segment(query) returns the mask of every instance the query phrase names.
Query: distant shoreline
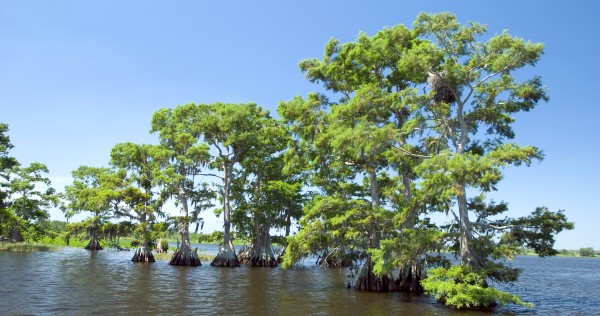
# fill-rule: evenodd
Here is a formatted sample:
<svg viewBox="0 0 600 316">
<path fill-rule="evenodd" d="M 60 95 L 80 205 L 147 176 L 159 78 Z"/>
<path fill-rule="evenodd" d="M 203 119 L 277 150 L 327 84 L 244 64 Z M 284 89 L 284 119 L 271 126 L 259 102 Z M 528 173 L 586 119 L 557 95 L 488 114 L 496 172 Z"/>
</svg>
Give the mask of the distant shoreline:
<svg viewBox="0 0 600 316">
<path fill-rule="evenodd" d="M 48 251 L 59 251 L 63 248 L 81 249 L 85 246 L 66 245 L 58 243 L 36 242 L 31 243 L 27 242 L 19 242 L 15 243 L 9 242 L 0 242 L 0 251 L 23 252 Z M 553 257 L 584 258 L 595 258 L 600 259 L 600 255 L 588 256 L 582 256 L 578 254 L 578 250 L 569 250 L 570 254 L 559 253 Z M 156 259 L 161 260 L 169 260 L 173 252 L 172 251 L 165 253 L 157 253 L 153 248 L 153 253 Z M 212 260 L 215 256 L 200 253 L 199 254 L 201 260 L 205 261 Z M 539 256 L 534 252 L 524 252 L 517 254 L 521 256 Z M 247 244 L 248 242 L 238 241 L 234 243 L 237 246 L 242 246 Z M 200 242 L 201 244 L 214 245 L 218 245 L 218 242 Z M 135 247 L 123 247 L 128 250 L 120 250 L 125 251 L 135 249 Z M 172 243 L 176 243 L 178 241 L 176 240 L 167 239 Z M 105 249 L 112 249 L 108 244 Z"/>
</svg>

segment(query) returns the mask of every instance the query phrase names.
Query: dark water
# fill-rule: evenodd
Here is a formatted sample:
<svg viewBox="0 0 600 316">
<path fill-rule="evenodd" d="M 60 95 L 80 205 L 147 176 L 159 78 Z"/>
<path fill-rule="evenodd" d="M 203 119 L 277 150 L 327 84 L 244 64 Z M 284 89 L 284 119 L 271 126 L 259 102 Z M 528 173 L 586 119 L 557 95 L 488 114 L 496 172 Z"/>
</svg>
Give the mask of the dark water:
<svg viewBox="0 0 600 316">
<path fill-rule="evenodd" d="M 223 315 L 447 315 L 462 314 L 437 304 L 431 297 L 391 293 L 371 293 L 345 289 L 348 271 L 344 269 L 324 269 L 312 266 L 312 260 L 306 262 L 306 267 L 290 270 L 263 268 L 214 268 L 205 263 L 200 267 L 173 267 L 162 261 L 151 264 L 134 263 L 130 261 L 132 253 L 106 250 L 95 252 L 76 249 L 65 249 L 60 251 L 27 253 L 0 252 L 0 315 L 51 315 L 190 314 Z M 586 315 L 600 315 L 600 259 L 518 257 L 512 264 L 524 270 L 521 280 L 508 290 L 537 305 L 529 309 L 512 306 L 498 308 L 493 314 Z M 484 315 L 480 312 L 468 312 L 469 315 Z"/>
</svg>

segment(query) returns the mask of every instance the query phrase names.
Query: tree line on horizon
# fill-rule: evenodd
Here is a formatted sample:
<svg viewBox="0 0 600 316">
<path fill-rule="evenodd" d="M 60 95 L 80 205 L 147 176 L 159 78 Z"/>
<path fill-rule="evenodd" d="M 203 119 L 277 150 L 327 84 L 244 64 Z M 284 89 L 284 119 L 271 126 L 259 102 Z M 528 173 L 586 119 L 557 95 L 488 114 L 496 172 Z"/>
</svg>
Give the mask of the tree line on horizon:
<svg viewBox="0 0 600 316">
<path fill-rule="evenodd" d="M 291 268 L 302 258 L 316 253 L 322 266 L 352 266 L 357 269 L 353 287 L 360 290 L 428 293 L 447 305 L 458 308 L 487 307 L 510 303 L 531 306 L 515 295 L 491 287 L 489 282 L 514 283 L 521 270 L 506 265 L 503 260 L 513 258 L 523 246 L 542 256 L 555 255 L 554 238 L 560 231 L 574 228 L 561 210 L 555 212 L 542 205 L 525 217 L 507 217 L 508 202 L 488 199 L 485 194 L 496 190 L 506 167 L 527 165 L 544 158 L 540 148 L 515 144 L 514 114 L 533 110 L 540 102 L 548 102 L 547 90 L 538 76 L 523 80 L 523 69 L 536 64 L 543 54 L 543 44 L 529 42 L 504 32 L 482 41 L 487 29 L 479 23 L 460 24 L 452 13 L 421 14 L 410 28 L 402 25 L 386 28 L 371 36 L 360 32 L 356 40 L 344 44 L 333 38 L 325 45 L 323 57 L 304 60 L 298 65 L 309 81 L 322 85 L 322 90 L 278 104 L 278 119 L 254 103 L 187 104 L 156 110 L 151 119 L 150 132 L 158 137 L 157 144 L 120 143 L 112 147 L 109 167 L 81 166 L 73 171 L 73 181 L 60 196 L 51 187 L 42 163 L 23 168 L 7 153 L 11 147 L 6 124 L 0 125 L 1 188 L 0 193 L 0 234 L 37 235 L 35 222 L 47 218 L 46 208 L 59 204 L 67 217 L 87 211 L 89 219 L 72 227 L 74 231 L 86 230 L 91 238 L 88 249 L 99 249 L 98 228 L 110 218 L 120 218 L 136 223 L 133 229 L 140 242 L 132 261 L 154 262 L 150 246 L 160 233 L 169 229 L 179 231 L 182 240 L 169 264 L 193 266 L 202 265 L 189 240 L 190 227 L 201 225 L 203 212 L 213 210 L 224 219 L 223 240 L 211 266 L 236 267 L 242 262 L 254 266 L 275 266 L 279 262 L 271 247 L 273 229 L 284 230 L 282 268 Z M 253 240 L 248 251 L 237 254 L 231 239 L 232 228 Z M 173 203 L 181 210 L 181 216 L 167 216 L 162 210 L 166 203 Z M 441 226 L 431 220 L 431 213 L 448 215 L 450 222 Z M 450 249 L 458 260 L 453 264 L 440 251 Z M 47 186 L 46 191 L 39 191 L 41 183 Z"/>
</svg>

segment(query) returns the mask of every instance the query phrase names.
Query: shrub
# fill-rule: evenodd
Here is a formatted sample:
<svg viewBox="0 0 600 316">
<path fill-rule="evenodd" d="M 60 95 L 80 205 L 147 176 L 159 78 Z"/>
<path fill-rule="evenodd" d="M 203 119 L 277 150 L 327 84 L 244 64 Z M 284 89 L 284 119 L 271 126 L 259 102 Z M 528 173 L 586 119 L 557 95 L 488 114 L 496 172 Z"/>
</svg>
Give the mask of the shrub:
<svg viewBox="0 0 600 316">
<path fill-rule="evenodd" d="M 589 247 L 585 248 L 581 248 L 579 251 L 579 255 L 583 257 L 594 257 L 596 253 L 592 247 Z"/>
<path fill-rule="evenodd" d="M 487 277 L 483 273 L 475 271 L 470 267 L 462 265 L 456 265 L 447 269 L 442 267 L 433 269 L 427 271 L 428 277 L 421 281 L 426 293 L 432 295 L 439 301 L 449 306 L 460 309 L 469 308 L 482 308 L 493 307 L 497 304 L 516 304 L 532 308 L 533 304 L 521 301 L 519 297 L 509 293 L 503 292 L 488 286 L 486 281 Z"/>
</svg>

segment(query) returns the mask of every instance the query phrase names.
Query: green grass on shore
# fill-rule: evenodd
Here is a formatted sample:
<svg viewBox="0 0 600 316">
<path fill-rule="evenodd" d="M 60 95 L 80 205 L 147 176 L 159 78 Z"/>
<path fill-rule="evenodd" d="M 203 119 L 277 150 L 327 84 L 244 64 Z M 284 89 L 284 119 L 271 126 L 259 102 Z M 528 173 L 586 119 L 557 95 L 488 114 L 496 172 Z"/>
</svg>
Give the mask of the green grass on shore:
<svg viewBox="0 0 600 316">
<path fill-rule="evenodd" d="M 30 243 L 20 242 L 16 243 L 6 242 L 2 242 L 0 245 L 0 251 L 26 252 L 47 251 L 53 251 L 61 248 L 54 245 L 36 243 Z"/>
</svg>

